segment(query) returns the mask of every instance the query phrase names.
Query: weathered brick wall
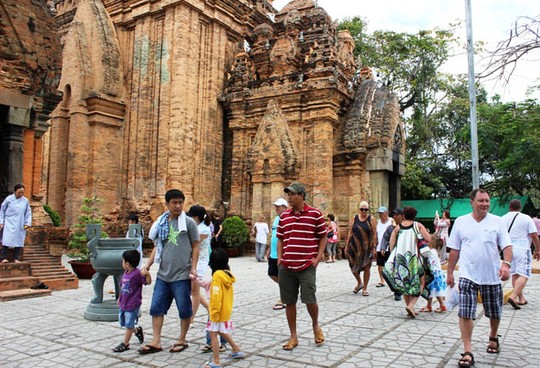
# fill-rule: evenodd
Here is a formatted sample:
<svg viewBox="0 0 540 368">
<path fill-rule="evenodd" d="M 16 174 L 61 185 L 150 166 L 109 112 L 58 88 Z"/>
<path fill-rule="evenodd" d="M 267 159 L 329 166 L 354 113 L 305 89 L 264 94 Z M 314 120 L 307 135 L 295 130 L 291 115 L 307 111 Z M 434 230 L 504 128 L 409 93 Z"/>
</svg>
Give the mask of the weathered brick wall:
<svg viewBox="0 0 540 368">
<path fill-rule="evenodd" d="M 42 197 L 42 136 L 48 127 L 48 116 L 60 99 L 57 89 L 61 67 L 61 47 L 53 15 L 47 9 L 45 1 L 20 0 L 2 0 L 0 11 L 0 105 L 9 113 L 1 116 L 2 146 L 0 150 L 0 201 L 9 192 L 13 191 L 13 185 L 22 181 L 26 188 L 26 194 L 34 205 L 38 206 Z"/>
</svg>

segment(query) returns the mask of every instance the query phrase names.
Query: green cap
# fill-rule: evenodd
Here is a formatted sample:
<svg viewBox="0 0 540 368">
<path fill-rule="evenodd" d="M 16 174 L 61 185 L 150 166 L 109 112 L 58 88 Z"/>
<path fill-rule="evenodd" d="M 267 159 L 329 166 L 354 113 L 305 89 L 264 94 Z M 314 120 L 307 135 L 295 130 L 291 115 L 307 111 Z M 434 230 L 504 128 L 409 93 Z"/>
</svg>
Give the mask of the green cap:
<svg viewBox="0 0 540 368">
<path fill-rule="evenodd" d="M 302 183 L 298 182 L 294 182 L 284 189 L 285 194 L 286 193 L 290 193 L 289 192 L 306 195 L 306 191 L 305 187 Z"/>
</svg>

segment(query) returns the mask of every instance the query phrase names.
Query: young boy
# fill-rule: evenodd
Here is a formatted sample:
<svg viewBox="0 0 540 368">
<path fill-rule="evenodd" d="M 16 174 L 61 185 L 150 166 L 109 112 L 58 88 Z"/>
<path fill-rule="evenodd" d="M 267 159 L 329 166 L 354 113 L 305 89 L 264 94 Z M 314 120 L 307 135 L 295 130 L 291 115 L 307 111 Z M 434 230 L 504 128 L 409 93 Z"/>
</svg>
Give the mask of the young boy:
<svg viewBox="0 0 540 368">
<path fill-rule="evenodd" d="M 141 344 L 145 341 L 142 329 L 140 326 L 135 329 L 138 319 L 139 310 L 142 303 L 142 285 L 150 285 L 152 280 L 149 271 L 145 269 L 139 270 L 137 266 L 140 260 L 140 253 L 136 250 L 129 250 L 122 253 L 123 263 L 123 267 L 125 272 L 122 278 L 122 283 L 120 296 L 118 300 L 118 304 L 120 309 L 119 314 L 119 322 L 121 326 L 126 328 L 124 339 L 125 340 L 113 349 L 114 352 L 123 352 L 130 349 L 129 344 L 132 335 L 135 334 Z"/>
</svg>

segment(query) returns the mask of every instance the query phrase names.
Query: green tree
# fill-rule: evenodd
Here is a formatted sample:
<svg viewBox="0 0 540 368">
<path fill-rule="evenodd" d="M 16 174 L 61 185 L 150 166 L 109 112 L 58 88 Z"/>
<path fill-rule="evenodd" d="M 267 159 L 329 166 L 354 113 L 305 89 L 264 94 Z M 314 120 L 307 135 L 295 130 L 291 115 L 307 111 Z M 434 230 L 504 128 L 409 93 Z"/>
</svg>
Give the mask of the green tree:
<svg viewBox="0 0 540 368">
<path fill-rule="evenodd" d="M 240 247 L 249 237 L 249 231 L 244 221 L 238 216 L 233 216 L 225 219 L 222 225 L 222 238 L 225 246 L 233 248 Z"/>
<path fill-rule="evenodd" d="M 449 29 L 421 30 L 416 34 L 388 31 L 376 31 L 371 34 L 367 33 L 367 23 L 359 17 L 348 18 L 339 24 L 338 29 L 348 29 L 355 40 L 355 56 L 360 57 L 362 66 L 371 67 L 375 72 L 379 81 L 398 95 L 401 111 L 404 112 L 407 108 L 428 103 L 434 92 L 438 92 L 439 69 L 448 59 L 450 51 L 455 41 L 453 30 Z"/>
<path fill-rule="evenodd" d="M 540 106 L 536 100 L 529 100 L 519 103 L 504 103 L 496 96 L 491 104 L 482 104 L 478 109 L 481 120 L 478 126 L 479 147 L 480 157 L 484 171 L 487 175 L 484 186 L 488 187 L 493 193 L 500 196 L 516 195 L 525 195 L 533 193 L 540 193 L 540 147 Z"/>
<path fill-rule="evenodd" d="M 86 236 L 86 225 L 91 224 L 103 224 L 102 214 L 99 207 L 102 202 L 101 198 L 95 196 L 90 198 L 84 198 L 81 208 L 81 214 L 77 217 L 77 222 L 74 226 L 74 231 L 68 244 L 68 256 L 82 262 L 88 262 L 90 258 L 90 252 L 87 246 L 88 240 Z M 104 238 L 109 236 L 106 232 L 101 231 L 100 237 Z"/>
<path fill-rule="evenodd" d="M 402 182 L 402 199 L 431 199 L 440 192 L 454 198 L 466 197 L 472 188 L 468 83 L 465 76 L 453 76 L 439 72 L 441 67 L 447 61 L 456 43 L 451 24 L 448 29 L 425 30 L 414 34 L 385 31 L 367 32 L 367 22 L 358 16 L 341 22 L 338 29 L 349 29 L 356 43 L 355 54 L 361 61 L 361 66 L 371 67 L 378 82 L 389 89 L 397 95 L 406 129 L 406 170 Z M 490 103 L 484 88 L 478 84 L 476 98 L 478 115 L 479 159 L 482 185 L 488 187 L 494 195 L 538 195 L 540 188 L 539 168 L 540 144 L 539 136 L 540 116 L 538 101 L 530 100 L 516 104 L 504 104 L 496 96 Z M 499 44 L 499 59 L 493 59 L 493 73 L 504 73 L 506 68 L 515 64 L 519 55 L 512 55 L 512 49 L 529 53 L 538 49 L 538 18 L 524 18 L 528 23 L 516 24 L 516 33 L 511 33 L 508 40 Z"/>
</svg>

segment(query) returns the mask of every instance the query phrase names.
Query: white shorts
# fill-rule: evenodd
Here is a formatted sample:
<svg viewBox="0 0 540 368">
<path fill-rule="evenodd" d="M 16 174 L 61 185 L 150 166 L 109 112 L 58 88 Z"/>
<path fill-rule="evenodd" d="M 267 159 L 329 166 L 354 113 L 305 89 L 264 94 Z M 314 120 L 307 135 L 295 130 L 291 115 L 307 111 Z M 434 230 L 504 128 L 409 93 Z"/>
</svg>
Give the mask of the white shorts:
<svg viewBox="0 0 540 368">
<path fill-rule="evenodd" d="M 220 322 L 213 322 L 209 320 L 207 324 L 206 330 L 210 332 L 218 332 L 226 334 L 230 334 L 232 333 L 234 329 L 232 321 Z"/>
<path fill-rule="evenodd" d="M 209 263 L 208 259 L 199 259 L 197 266 L 197 276 L 201 278 L 202 279 L 206 275 L 207 271 L 209 268 L 208 263 Z"/>
<path fill-rule="evenodd" d="M 510 275 L 518 275 L 523 276 L 527 278 L 531 278 L 532 266 L 532 256 L 530 248 L 526 249 L 522 248 L 513 248 L 513 258 L 511 264 Z"/>
</svg>

